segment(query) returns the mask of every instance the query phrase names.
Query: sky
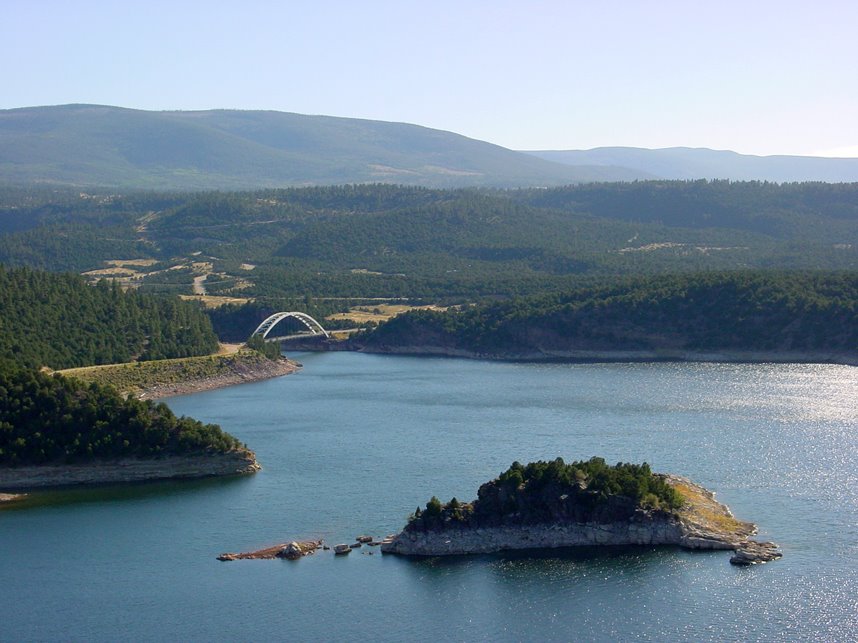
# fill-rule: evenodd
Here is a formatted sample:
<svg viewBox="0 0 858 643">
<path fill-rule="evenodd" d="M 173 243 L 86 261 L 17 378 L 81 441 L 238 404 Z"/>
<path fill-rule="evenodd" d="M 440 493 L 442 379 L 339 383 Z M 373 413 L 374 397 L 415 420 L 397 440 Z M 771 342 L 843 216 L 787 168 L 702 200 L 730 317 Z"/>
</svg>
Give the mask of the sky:
<svg viewBox="0 0 858 643">
<path fill-rule="evenodd" d="M 514 2 L 479 0 L 391 1 L 190 1 L 0 0 L 0 109 L 72 103 L 95 103 L 150 110 L 260 109 L 406 122 L 450 131 L 516 149 L 582 149 L 618 145 L 654 148 L 680 146 L 728 149 L 747 154 L 790 154 L 858 157 L 858 3 L 853 0 L 779 1 L 568 0 Z"/>
</svg>

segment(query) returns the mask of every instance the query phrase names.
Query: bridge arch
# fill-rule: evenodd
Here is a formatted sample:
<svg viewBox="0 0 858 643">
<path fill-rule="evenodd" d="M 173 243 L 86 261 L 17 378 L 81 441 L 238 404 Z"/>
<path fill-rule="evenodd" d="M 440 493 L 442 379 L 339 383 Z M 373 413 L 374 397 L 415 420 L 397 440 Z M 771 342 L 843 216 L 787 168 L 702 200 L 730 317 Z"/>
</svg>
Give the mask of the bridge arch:
<svg viewBox="0 0 858 643">
<path fill-rule="evenodd" d="M 304 324 L 312 335 L 323 335 L 326 337 L 330 337 L 329 333 L 322 327 L 320 323 L 310 316 L 305 313 L 294 311 L 289 312 L 279 312 L 271 315 L 261 323 L 251 335 L 261 335 L 264 340 L 271 330 L 282 320 L 290 317 L 298 320 Z"/>
</svg>

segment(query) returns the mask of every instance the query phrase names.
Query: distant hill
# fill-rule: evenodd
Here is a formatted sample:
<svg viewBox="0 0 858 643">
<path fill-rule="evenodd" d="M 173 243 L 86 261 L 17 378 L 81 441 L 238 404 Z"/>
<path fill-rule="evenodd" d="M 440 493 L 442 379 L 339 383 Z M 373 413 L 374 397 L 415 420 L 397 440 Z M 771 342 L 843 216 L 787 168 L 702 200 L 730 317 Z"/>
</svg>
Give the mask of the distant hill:
<svg viewBox="0 0 858 643">
<path fill-rule="evenodd" d="M 568 166 L 456 134 L 409 124 L 267 111 L 228 110 L 155 112 L 94 105 L 66 105 L 0 110 L 0 182 L 10 184 L 46 183 L 63 185 L 186 190 L 209 189 L 236 189 L 377 182 L 443 187 L 466 186 L 520 187 L 566 184 L 587 181 L 647 179 L 647 174 L 623 168 Z"/>
<path fill-rule="evenodd" d="M 719 179 L 788 182 L 821 181 L 828 182 L 858 182 L 858 158 L 831 158 L 800 156 L 761 156 L 745 155 L 730 151 L 680 147 L 659 149 L 650 149 L 627 147 L 602 147 L 589 150 L 548 151 L 533 151 L 528 153 L 536 157 L 575 167 L 603 166 L 612 170 L 619 167 L 626 168 L 630 172 L 638 172 L 662 179 Z"/>
<path fill-rule="evenodd" d="M 419 310 L 397 316 L 354 342 L 364 350 L 375 352 L 465 355 L 504 359 L 601 358 L 615 359 L 654 358 L 684 359 L 685 352 L 720 353 L 719 360 L 742 360 L 742 352 L 766 352 L 777 361 L 790 354 L 790 360 L 828 361 L 854 364 L 858 356 L 858 275 L 854 272 L 745 272 L 714 272 L 629 278 L 575 287 L 565 292 L 512 299 L 445 311 Z M 624 356 L 614 351 L 629 351 Z"/>
</svg>

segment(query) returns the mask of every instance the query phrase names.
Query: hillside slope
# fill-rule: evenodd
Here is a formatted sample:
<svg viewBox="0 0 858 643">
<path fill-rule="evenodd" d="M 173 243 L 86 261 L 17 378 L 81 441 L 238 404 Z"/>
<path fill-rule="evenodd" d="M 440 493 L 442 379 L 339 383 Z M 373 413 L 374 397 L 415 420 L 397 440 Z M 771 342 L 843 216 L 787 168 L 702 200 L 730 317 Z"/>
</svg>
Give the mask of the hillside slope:
<svg viewBox="0 0 858 643">
<path fill-rule="evenodd" d="M 268 111 L 211 110 L 155 112 L 94 105 L 43 106 L 0 111 L 0 176 L 4 182 L 17 184 L 34 182 L 86 186 L 173 189 L 225 189 L 378 182 L 446 187 L 468 185 L 501 186 L 537 186 L 596 180 L 625 180 L 645 177 L 640 172 L 604 167 L 570 167 L 452 133 L 408 124 Z"/>
</svg>

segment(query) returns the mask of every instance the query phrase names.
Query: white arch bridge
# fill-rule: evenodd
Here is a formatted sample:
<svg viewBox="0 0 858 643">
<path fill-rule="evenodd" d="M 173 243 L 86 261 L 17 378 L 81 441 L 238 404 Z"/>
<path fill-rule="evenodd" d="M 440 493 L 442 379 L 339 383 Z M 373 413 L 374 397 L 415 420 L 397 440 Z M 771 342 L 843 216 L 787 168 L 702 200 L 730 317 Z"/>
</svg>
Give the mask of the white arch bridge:
<svg viewBox="0 0 858 643">
<path fill-rule="evenodd" d="M 261 323 L 250 336 L 260 335 L 267 341 L 277 341 L 291 337 L 306 336 L 319 336 L 330 337 L 329 333 L 322 327 L 320 323 L 310 316 L 305 313 L 294 311 L 289 312 L 279 312 L 271 315 Z M 288 318 L 293 318 L 298 320 L 310 331 L 283 337 L 273 337 L 269 338 L 268 335 L 279 322 Z"/>
</svg>

